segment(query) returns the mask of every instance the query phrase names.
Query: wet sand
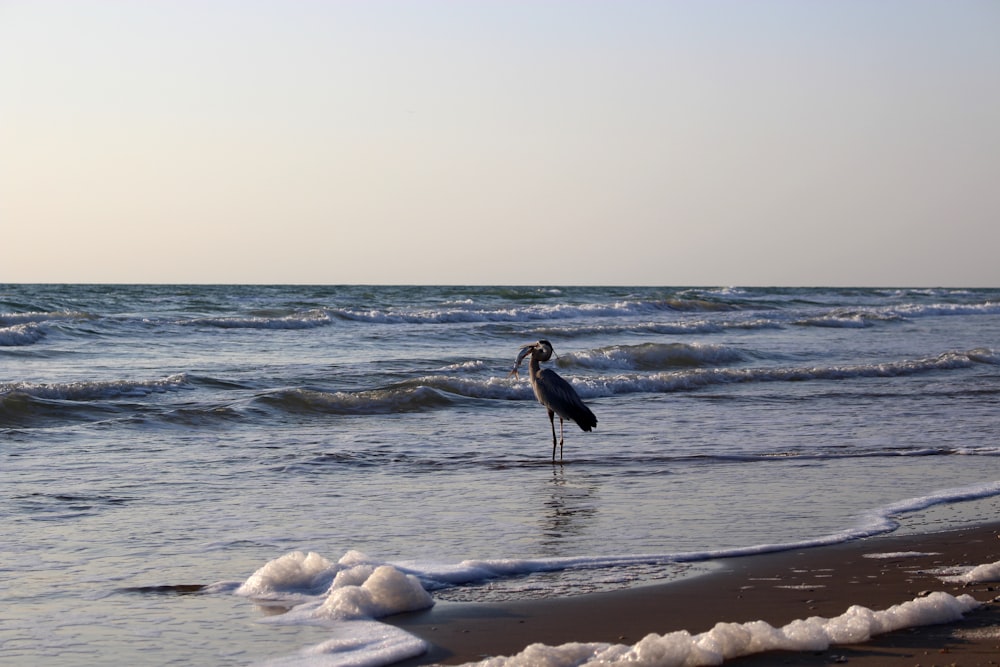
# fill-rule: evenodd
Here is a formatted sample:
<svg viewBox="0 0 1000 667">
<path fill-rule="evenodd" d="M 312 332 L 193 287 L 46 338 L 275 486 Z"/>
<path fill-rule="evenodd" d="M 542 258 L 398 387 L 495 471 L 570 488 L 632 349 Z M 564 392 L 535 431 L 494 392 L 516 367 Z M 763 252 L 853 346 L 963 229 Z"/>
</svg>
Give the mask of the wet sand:
<svg viewBox="0 0 1000 667">
<path fill-rule="evenodd" d="M 765 621 L 776 627 L 813 616 L 836 617 L 856 604 L 878 611 L 933 591 L 971 595 L 983 605 L 955 623 L 909 629 L 877 636 L 865 644 L 832 646 L 824 652 L 773 652 L 731 660 L 725 664 L 742 666 L 848 664 L 866 666 L 1000 665 L 1000 582 L 967 585 L 945 582 L 932 571 L 954 566 L 970 566 L 1000 561 L 1000 523 L 928 534 L 890 535 L 825 547 L 722 560 L 717 571 L 680 581 L 622 591 L 556 599 L 498 603 L 439 603 L 430 610 L 383 619 L 429 642 L 433 647 L 425 655 L 400 663 L 403 667 L 432 664 L 460 664 L 498 655 L 514 655 L 536 641 L 553 646 L 569 642 L 601 642 L 634 644 L 648 634 L 687 630 L 694 634 L 711 629 L 718 622 Z M 870 555 L 909 552 L 923 554 L 874 559 Z"/>
</svg>

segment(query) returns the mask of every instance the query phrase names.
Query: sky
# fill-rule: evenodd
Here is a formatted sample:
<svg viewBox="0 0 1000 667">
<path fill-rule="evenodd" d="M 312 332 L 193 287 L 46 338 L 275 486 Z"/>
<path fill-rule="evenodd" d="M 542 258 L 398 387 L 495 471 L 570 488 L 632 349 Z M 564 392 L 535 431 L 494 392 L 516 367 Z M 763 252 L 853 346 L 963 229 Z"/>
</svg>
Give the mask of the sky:
<svg viewBox="0 0 1000 667">
<path fill-rule="evenodd" d="M 1000 287 L 1000 3 L 996 0 L 239 0 L 0 0 L 0 282 L 889 286 Z"/>
</svg>

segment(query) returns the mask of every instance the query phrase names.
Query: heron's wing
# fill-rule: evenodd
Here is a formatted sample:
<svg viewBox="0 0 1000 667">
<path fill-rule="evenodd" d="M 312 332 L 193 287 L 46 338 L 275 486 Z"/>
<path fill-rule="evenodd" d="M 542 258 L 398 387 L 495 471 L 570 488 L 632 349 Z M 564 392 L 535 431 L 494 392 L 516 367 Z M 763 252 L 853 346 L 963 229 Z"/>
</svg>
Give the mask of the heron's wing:
<svg viewBox="0 0 1000 667">
<path fill-rule="evenodd" d="M 588 431 L 597 425 L 597 418 L 593 413 L 583 402 L 577 393 L 567 381 L 550 369 L 543 369 L 536 375 L 536 395 L 540 402 L 563 418 L 575 421 L 583 430 Z"/>
</svg>

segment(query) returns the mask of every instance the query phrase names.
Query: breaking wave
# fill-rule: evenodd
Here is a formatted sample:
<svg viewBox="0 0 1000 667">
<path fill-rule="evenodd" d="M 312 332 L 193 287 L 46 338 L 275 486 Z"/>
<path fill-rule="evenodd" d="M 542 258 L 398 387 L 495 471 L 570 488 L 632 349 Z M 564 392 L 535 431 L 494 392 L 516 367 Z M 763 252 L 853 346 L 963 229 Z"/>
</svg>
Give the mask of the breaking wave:
<svg viewBox="0 0 1000 667">
<path fill-rule="evenodd" d="M 78 421 L 90 421 L 121 415 L 123 407 L 114 403 L 117 399 L 127 398 L 132 399 L 181 389 L 187 386 L 187 375 L 179 374 L 155 380 L 140 380 L 86 381 L 66 383 L 0 383 L 0 426 L 51 426 Z"/>
<path fill-rule="evenodd" d="M 901 321 L 903 317 L 893 313 L 884 313 L 860 311 L 836 311 L 820 316 L 807 318 L 795 321 L 794 324 L 801 326 L 808 326 L 838 328 L 866 328 L 874 326 L 878 323 L 882 322 Z"/>
<path fill-rule="evenodd" d="M 933 358 L 871 364 L 778 368 L 743 368 L 697 369 L 656 373 L 648 375 L 620 375 L 608 378 L 586 378 L 574 380 L 574 386 L 583 397 L 597 397 L 640 392 L 666 392 L 692 390 L 715 385 L 755 382 L 798 382 L 816 380 L 840 380 L 852 378 L 883 377 L 899 377 L 928 372 L 963 369 L 979 364 L 1000 365 L 1000 356 L 993 350 L 980 349 L 967 352 L 949 352 Z"/>
<path fill-rule="evenodd" d="M 623 333 L 656 334 L 661 335 L 687 335 L 714 334 L 732 330 L 781 329 L 784 325 L 775 319 L 758 318 L 751 320 L 725 320 L 713 321 L 705 319 L 687 319 L 671 321 L 621 322 L 542 326 L 526 329 L 522 327 L 516 330 L 522 334 L 564 339 L 568 338 L 593 335 L 611 336 Z"/>
<path fill-rule="evenodd" d="M 86 381 L 63 383 L 34 383 L 28 382 L 0 383 L 0 400 L 15 395 L 20 395 L 43 399 L 73 401 L 84 401 L 103 400 L 126 396 L 141 396 L 180 389 L 187 384 L 188 379 L 186 374 L 176 374 L 164 378 L 152 380 L 128 380 Z"/>
<path fill-rule="evenodd" d="M 182 325 L 215 327 L 225 329 L 271 329 L 275 330 L 290 329 L 308 329 L 328 325 L 333 321 L 330 315 L 322 310 L 313 310 L 303 313 L 299 313 L 281 316 L 214 317 L 200 318 L 180 321 Z"/>
<path fill-rule="evenodd" d="M 743 361 L 746 357 L 745 353 L 733 347 L 718 345 L 670 343 L 646 343 L 637 345 L 615 345 L 584 352 L 561 355 L 559 365 L 571 365 L 591 369 L 655 370 L 678 367 L 698 367 Z"/>
<path fill-rule="evenodd" d="M 5 326 L 52 321 L 57 321 L 90 319 L 92 316 L 86 313 L 74 311 L 30 311 L 32 312 L 10 313 L 0 313 L 0 326 Z"/>
<path fill-rule="evenodd" d="M 402 386 L 391 388 L 353 392 L 327 392 L 304 389 L 289 389 L 273 392 L 257 398 L 255 402 L 284 411 L 296 413 L 320 413 L 346 415 L 359 415 L 388 414 L 436 409 L 450 405 L 454 401 L 433 387 L 421 386 Z"/>
<path fill-rule="evenodd" d="M 24 346 L 33 344 L 45 336 L 44 331 L 34 322 L 2 327 L 0 327 L 0 347 Z"/>
<path fill-rule="evenodd" d="M 991 315 L 1000 314 L 1000 303 L 989 301 L 978 304 L 914 304 L 864 309 L 839 309 L 818 315 L 802 318 L 794 321 L 795 325 L 806 326 L 852 328 L 867 328 L 882 322 L 892 322 L 915 318 L 963 315 Z"/>
<path fill-rule="evenodd" d="M 541 305 L 534 305 L 504 308 L 470 308 L 457 307 L 404 310 L 379 310 L 337 309 L 328 312 L 346 320 L 393 324 L 473 323 L 478 322 L 530 322 L 543 320 L 627 316 L 634 316 L 650 313 L 679 312 L 714 312 L 740 310 L 738 306 L 724 303 L 691 299 L 667 299 L 649 301 L 620 301 L 612 303 Z"/>
</svg>

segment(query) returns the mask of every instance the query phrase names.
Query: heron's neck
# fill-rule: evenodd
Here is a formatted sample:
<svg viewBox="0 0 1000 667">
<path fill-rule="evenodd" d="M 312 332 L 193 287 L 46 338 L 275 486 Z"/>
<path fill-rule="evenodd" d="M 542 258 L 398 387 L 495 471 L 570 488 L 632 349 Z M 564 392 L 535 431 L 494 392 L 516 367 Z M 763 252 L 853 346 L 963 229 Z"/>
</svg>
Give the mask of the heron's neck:
<svg viewBox="0 0 1000 667">
<path fill-rule="evenodd" d="M 532 356 L 529 363 L 529 373 L 530 377 L 535 377 L 540 370 L 540 361 L 536 358 Z"/>
</svg>

